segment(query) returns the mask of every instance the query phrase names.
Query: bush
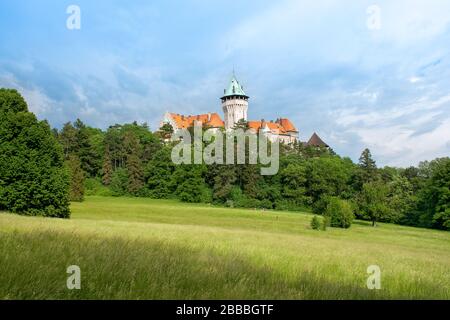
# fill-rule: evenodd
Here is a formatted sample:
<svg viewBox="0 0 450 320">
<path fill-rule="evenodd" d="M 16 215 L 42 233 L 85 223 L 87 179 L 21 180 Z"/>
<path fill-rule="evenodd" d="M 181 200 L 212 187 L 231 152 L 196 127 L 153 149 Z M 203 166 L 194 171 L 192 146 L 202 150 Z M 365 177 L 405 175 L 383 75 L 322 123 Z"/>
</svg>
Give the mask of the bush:
<svg viewBox="0 0 450 320">
<path fill-rule="evenodd" d="M 327 209 L 327 207 L 330 201 L 331 197 L 327 195 L 323 195 L 313 204 L 312 209 L 313 213 L 319 215 L 324 215 Z"/>
<path fill-rule="evenodd" d="M 354 216 L 351 205 L 348 201 L 339 199 L 340 198 L 332 197 L 329 201 L 325 215 L 329 220 L 330 226 L 335 227 L 344 228 L 348 228 L 351 226 Z"/>
<path fill-rule="evenodd" d="M 271 201 L 268 199 L 262 199 L 264 200 L 260 200 L 260 202 L 258 208 L 267 209 L 273 209 L 273 205 Z"/>
<path fill-rule="evenodd" d="M 237 207 L 244 208 L 260 208 L 261 203 L 260 202 L 259 200 L 247 197 L 248 196 L 243 195 L 239 200 L 235 202 L 235 206 Z"/>
<path fill-rule="evenodd" d="M 275 201 L 275 208 L 276 210 L 289 211 L 295 211 L 308 212 L 312 211 L 308 208 L 302 205 L 300 205 L 293 201 L 287 200 L 279 200 Z"/>
<path fill-rule="evenodd" d="M 106 186 L 102 183 L 100 178 L 89 178 L 85 180 L 85 195 L 90 196 L 112 196 L 113 194 L 109 187 Z"/>
<path fill-rule="evenodd" d="M 321 228 L 321 222 L 319 218 L 315 215 L 314 216 L 311 221 L 311 225 L 310 223 L 312 229 L 315 230 L 320 230 Z"/>
<path fill-rule="evenodd" d="M 330 226 L 330 221 L 329 217 L 325 216 L 323 217 L 322 226 L 322 230 L 325 231 L 328 229 L 326 228 Z"/>
<path fill-rule="evenodd" d="M 126 169 L 120 168 L 114 171 L 111 178 L 110 188 L 113 196 L 122 196 L 127 195 L 128 179 L 128 175 Z"/>
<path fill-rule="evenodd" d="M 225 202 L 225 206 L 229 208 L 234 208 L 234 201 L 232 200 L 228 200 Z"/>
<path fill-rule="evenodd" d="M 191 203 L 210 203 L 212 200 L 212 193 L 211 191 L 204 182 L 202 178 L 198 177 L 192 177 L 194 178 L 189 178 L 184 182 L 180 185 L 178 187 L 176 191 L 176 195 L 181 201 Z"/>
<path fill-rule="evenodd" d="M 234 207 L 247 208 L 270 209 L 273 209 L 273 205 L 271 201 L 267 199 L 261 200 L 256 199 L 248 197 L 249 196 L 241 195 L 243 196 L 238 199 L 239 200 L 233 201 Z"/>
</svg>

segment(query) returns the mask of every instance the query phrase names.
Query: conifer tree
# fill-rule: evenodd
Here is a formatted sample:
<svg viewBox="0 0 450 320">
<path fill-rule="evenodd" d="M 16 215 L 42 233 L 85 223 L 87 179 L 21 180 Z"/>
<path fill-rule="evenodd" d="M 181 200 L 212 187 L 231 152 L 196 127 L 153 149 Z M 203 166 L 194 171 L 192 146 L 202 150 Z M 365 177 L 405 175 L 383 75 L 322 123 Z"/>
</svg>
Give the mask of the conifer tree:
<svg viewBox="0 0 450 320">
<path fill-rule="evenodd" d="M 85 174 L 81 167 L 81 163 L 79 158 L 75 155 L 69 155 L 68 160 L 65 161 L 69 170 L 70 178 L 70 184 L 69 197 L 71 201 L 80 202 L 84 200 L 84 188 Z"/>
<path fill-rule="evenodd" d="M 361 190 L 363 184 L 377 180 L 378 174 L 376 163 L 373 159 L 370 151 L 367 147 L 362 153 L 359 159 L 359 166 L 360 170 L 357 172 L 356 181 L 357 190 Z"/>
<path fill-rule="evenodd" d="M 143 186 L 144 174 L 142 166 L 142 162 L 139 156 L 139 141 L 132 132 L 126 132 L 124 139 L 124 145 L 127 152 L 126 167 L 128 175 L 128 184 L 127 191 L 131 194 L 136 195 L 141 190 Z"/>
<path fill-rule="evenodd" d="M 70 216 L 68 193 L 69 193 L 69 178 L 67 170 L 64 166 L 63 152 L 46 121 L 38 121 L 34 114 L 28 111 L 27 103 L 16 90 L 0 89 L 0 209 L 22 214 L 67 218 Z"/>
<path fill-rule="evenodd" d="M 103 169 L 102 180 L 103 184 L 107 186 L 110 185 L 111 181 L 111 177 L 113 172 L 113 170 L 111 162 L 111 157 L 109 149 L 109 147 L 106 147 L 105 154 L 104 153 Z"/>
</svg>

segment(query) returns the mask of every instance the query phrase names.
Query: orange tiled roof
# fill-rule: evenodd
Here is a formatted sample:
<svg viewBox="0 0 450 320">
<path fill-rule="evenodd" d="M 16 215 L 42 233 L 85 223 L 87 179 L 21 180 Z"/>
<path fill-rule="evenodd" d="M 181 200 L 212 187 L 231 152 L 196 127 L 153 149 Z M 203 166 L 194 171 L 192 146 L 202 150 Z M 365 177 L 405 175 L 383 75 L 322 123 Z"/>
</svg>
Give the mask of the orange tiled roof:
<svg viewBox="0 0 450 320">
<path fill-rule="evenodd" d="M 280 119 L 275 122 L 257 121 L 248 121 L 249 128 L 254 130 L 258 132 L 261 128 L 266 126 L 270 129 L 272 133 L 277 134 L 286 134 L 289 132 L 297 132 L 297 131 L 290 121 L 289 119 Z"/>
<path fill-rule="evenodd" d="M 201 122 L 203 125 L 218 128 L 224 127 L 224 122 L 218 114 L 214 113 L 195 115 L 186 116 L 174 113 L 170 113 L 171 117 L 176 124 L 178 128 L 188 128 L 193 126 L 195 121 Z M 263 127 L 267 126 L 272 133 L 277 134 L 287 134 L 290 132 L 297 132 L 296 128 L 295 128 L 290 120 L 285 118 L 274 121 L 248 121 L 249 128 L 255 130 L 257 133 Z"/>
<path fill-rule="evenodd" d="M 178 128 L 188 128 L 193 126 L 195 121 L 201 122 L 203 125 L 213 127 L 215 128 L 220 127 L 224 127 L 224 122 L 217 113 L 204 114 L 196 115 L 185 116 L 180 114 L 170 113 L 170 115 L 175 122 Z"/>
<path fill-rule="evenodd" d="M 278 122 L 286 131 L 291 132 L 298 132 L 297 130 L 290 120 L 286 118 L 281 118 L 277 120 L 277 124 Z"/>
</svg>

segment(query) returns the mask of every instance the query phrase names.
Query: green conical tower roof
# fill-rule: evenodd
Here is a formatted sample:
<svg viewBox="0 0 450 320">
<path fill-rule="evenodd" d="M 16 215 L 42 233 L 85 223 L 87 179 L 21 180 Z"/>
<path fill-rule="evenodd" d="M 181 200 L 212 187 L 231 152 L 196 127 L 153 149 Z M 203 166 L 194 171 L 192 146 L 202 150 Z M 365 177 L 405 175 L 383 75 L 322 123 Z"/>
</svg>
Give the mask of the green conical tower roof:
<svg viewBox="0 0 450 320">
<path fill-rule="evenodd" d="M 223 98 L 230 96 L 242 96 L 248 98 L 248 97 L 245 93 L 242 86 L 240 84 L 236 78 L 234 74 L 233 75 L 229 85 L 227 89 L 224 90 L 224 94 Z"/>
</svg>

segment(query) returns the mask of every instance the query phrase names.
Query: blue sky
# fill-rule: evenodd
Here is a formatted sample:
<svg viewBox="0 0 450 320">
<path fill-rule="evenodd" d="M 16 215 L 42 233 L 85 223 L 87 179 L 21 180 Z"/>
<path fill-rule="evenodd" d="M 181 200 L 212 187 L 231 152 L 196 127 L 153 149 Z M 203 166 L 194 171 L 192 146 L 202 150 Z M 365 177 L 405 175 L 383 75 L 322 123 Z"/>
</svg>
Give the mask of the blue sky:
<svg viewBox="0 0 450 320">
<path fill-rule="evenodd" d="M 25 96 L 31 110 L 57 127 L 78 117 L 90 125 L 105 128 L 111 124 L 135 121 L 148 123 L 155 130 L 165 111 L 192 114 L 212 111 L 222 114 L 219 98 L 230 78 L 233 69 L 250 97 L 249 118 L 257 120 L 289 117 L 299 129 L 302 140 L 306 140 L 315 131 L 340 154 L 356 160 L 363 148 L 369 147 L 380 165 L 406 166 L 450 154 L 450 0 L 347 1 L 337 0 L 293 1 L 211 1 L 71 0 L 1 0 L 0 8 L 0 87 L 16 88 Z M 67 7 L 73 4 L 81 8 L 81 30 L 70 30 L 66 28 Z M 367 10 L 373 4 L 380 9 L 380 28 L 368 28 L 368 21 L 372 16 Z"/>
</svg>

